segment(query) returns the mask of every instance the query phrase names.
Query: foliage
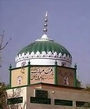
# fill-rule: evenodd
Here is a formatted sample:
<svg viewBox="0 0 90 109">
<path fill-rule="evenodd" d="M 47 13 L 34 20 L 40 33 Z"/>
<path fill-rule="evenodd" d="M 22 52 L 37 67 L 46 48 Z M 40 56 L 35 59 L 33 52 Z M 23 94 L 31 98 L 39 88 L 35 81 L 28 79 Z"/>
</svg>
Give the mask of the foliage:
<svg viewBox="0 0 90 109">
<path fill-rule="evenodd" d="M 0 81 L 0 109 L 6 109 L 6 97 L 7 99 L 6 87 L 5 83 L 1 83 Z"/>
<path fill-rule="evenodd" d="M 22 88 L 15 88 L 17 89 L 12 89 L 11 92 L 13 93 L 9 94 L 11 93 L 8 94 L 8 99 L 15 98 L 21 97 L 20 96 L 22 90 L 20 89 Z M 25 101 L 23 106 L 22 107 L 21 103 L 17 103 L 13 104 L 12 103 L 9 105 L 7 105 L 7 109 L 20 109 L 18 108 L 23 109 L 25 109 L 25 106 L 27 102 Z"/>
</svg>

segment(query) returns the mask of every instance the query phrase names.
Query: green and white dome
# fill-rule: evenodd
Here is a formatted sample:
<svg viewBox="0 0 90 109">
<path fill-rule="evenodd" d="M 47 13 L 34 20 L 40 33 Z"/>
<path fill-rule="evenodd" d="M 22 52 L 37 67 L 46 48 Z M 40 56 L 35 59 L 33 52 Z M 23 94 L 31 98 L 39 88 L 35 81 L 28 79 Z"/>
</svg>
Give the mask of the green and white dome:
<svg viewBox="0 0 90 109">
<path fill-rule="evenodd" d="M 40 55 L 41 53 L 42 55 L 43 56 L 46 57 L 46 53 L 49 57 L 60 57 L 61 55 L 65 55 L 69 57 L 71 57 L 70 53 L 68 52 L 66 48 L 61 45 L 57 43 L 52 40 L 51 40 L 48 38 L 43 38 L 43 37 L 42 35 L 41 39 L 39 39 L 25 47 L 17 54 L 20 54 L 24 53 L 25 54 L 29 53 L 32 57 L 37 57 L 35 56 L 40 57 L 42 56 Z"/>
<path fill-rule="evenodd" d="M 48 38 L 47 35 L 44 34 L 40 39 L 38 39 L 34 42 L 23 48 L 18 54 L 15 60 L 16 60 L 17 67 L 20 67 L 22 63 L 27 64 L 28 64 L 28 61 L 30 61 L 32 65 L 54 65 L 56 60 L 57 62 L 57 64 L 60 65 L 71 66 L 72 61 L 72 57 L 71 55 L 66 48 L 59 44 Z"/>
<path fill-rule="evenodd" d="M 62 65 L 69 67 L 71 66 L 72 61 L 72 57 L 68 50 L 66 48 L 59 44 L 48 38 L 46 32 L 47 34 L 47 25 L 48 17 L 47 19 L 47 14 L 46 12 L 44 27 L 44 35 L 39 39 L 38 39 L 34 42 L 28 45 L 21 50 L 17 55 L 15 59 L 16 63 L 16 67 L 19 67 L 23 65 L 27 65 L 30 60 L 31 65 L 55 65 L 56 60 L 57 62 L 57 64 L 61 66 Z"/>
</svg>

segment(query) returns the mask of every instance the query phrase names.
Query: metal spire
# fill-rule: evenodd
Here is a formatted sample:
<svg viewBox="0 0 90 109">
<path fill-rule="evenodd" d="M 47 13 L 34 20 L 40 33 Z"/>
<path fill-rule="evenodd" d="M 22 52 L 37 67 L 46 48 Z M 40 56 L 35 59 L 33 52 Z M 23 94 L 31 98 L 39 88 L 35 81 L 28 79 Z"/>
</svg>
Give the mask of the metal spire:
<svg viewBox="0 0 90 109">
<path fill-rule="evenodd" d="M 47 10 L 45 15 L 44 22 L 44 27 L 43 31 L 44 33 L 41 38 L 36 40 L 37 41 L 54 41 L 52 39 L 48 38 L 47 33 L 47 29 L 48 23 L 47 25 L 48 21 L 48 15 Z"/>
<path fill-rule="evenodd" d="M 48 14 L 46 10 L 46 12 L 44 22 L 44 27 L 43 31 L 45 35 L 47 32 L 47 28 L 48 24 L 47 26 L 48 18 Z"/>
</svg>

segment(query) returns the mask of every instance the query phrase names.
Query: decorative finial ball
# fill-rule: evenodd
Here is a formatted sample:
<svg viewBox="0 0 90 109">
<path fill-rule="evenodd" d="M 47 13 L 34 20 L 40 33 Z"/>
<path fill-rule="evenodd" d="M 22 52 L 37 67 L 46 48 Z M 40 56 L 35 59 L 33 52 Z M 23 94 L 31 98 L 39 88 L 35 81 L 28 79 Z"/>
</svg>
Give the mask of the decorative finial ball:
<svg viewBox="0 0 90 109">
<path fill-rule="evenodd" d="M 45 27 L 43 31 L 46 32 L 47 32 L 47 29 Z"/>
<path fill-rule="evenodd" d="M 44 27 L 47 27 L 47 24 L 44 24 Z"/>
<path fill-rule="evenodd" d="M 45 19 L 45 22 L 49 21 L 47 20 L 49 19 Z"/>
<path fill-rule="evenodd" d="M 77 64 L 75 63 L 74 67 L 77 69 Z"/>
</svg>

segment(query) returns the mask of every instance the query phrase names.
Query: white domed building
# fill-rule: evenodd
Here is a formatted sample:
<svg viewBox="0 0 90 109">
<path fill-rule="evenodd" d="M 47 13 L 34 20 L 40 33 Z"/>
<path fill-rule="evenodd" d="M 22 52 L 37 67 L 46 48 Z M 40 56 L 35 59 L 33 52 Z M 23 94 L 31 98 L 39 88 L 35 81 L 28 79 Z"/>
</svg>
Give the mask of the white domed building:
<svg viewBox="0 0 90 109">
<path fill-rule="evenodd" d="M 48 38 L 46 34 L 45 34 L 39 39 L 38 39 L 34 42 L 30 44 L 25 47 L 20 51 L 15 59 L 16 63 L 16 67 L 19 67 L 23 65 L 21 64 L 23 64 L 27 65 L 29 61 L 31 64 L 32 65 L 55 65 L 55 61 L 57 61 L 57 64 L 61 66 L 63 65 L 67 67 L 71 67 L 72 61 L 72 57 L 68 50 L 66 48 L 59 44 Z"/>
<path fill-rule="evenodd" d="M 47 13 L 46 12 L 44 27 L 44 35 L 41 35 L 43 36 L 39 39 L 38 39 L 34 42 L 28 45 L 21 50 L 18 54 L 15 59 L 16 63 L 16 67 L 19 67 L 23 65 L 21 64 L 23 64 L 27 65 L 29 61 L 31 64 L 32 65 L 55 65 L 55 62 L 57 62 L 57 65 L 62 66 L 62 65 L 67 67 L 71 67 L 72 61 L 72 57 L 68 50 L 63 46 L 55 42 L 52 39 L 48 38 L 47 33 L 47 29 L 48 23 L 47 25 L 48 19 Z"/>
<path fill-rule="evenodd" d="M 63 46 L 55 42 L 47 36 L 47 27 L 48 17 L 46 12 L 44 27 L 44 34 L 41 38 L 36 40 L 32 43 L 23 48 L 17 55 L 15 58 L 16 66 L 14 69 L 10 64 L 10 88 L 7 89 L 7 96 L 8 94 L 7 104 L 9 109 L 12 109 L 12 107 L 16 109 L 36 109 L 34 108 L 43 109 L 69 109 L 74 109 L 79 108 L 79 107 L 84 109 L 84 106 L 85 104 L 90 102 L 90 100 L 89 93 L 87 92 L 82 88 L 78 87 L 76 69 L 77 71 L 77 67 L 76 64 L 74 68 L 71 67 L 72 63 L 72 57 L 68 50 Z"/>
</svg>

